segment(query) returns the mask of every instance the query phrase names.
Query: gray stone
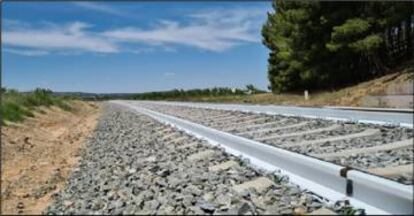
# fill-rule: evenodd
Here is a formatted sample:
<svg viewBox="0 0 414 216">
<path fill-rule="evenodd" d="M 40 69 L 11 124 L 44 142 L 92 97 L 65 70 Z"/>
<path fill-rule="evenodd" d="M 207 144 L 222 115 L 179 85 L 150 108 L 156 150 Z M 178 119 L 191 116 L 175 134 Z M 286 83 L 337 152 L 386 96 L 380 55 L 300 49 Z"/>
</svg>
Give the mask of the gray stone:
<svg viewBox="0 0 414 216">
<path fill-rule="evenodd" d="M 208 202 L 212 202 L 215 198 L 213 193 L 211 192 L 207 193 L 203 195 L 204 200 Z"/>
<path fill-rule="evenodd" d="M 167 214 L 169 215 L 174 214 L 174 210 L 175 208 L 173 206 L 169 205 L 163 205 L 158 209 L 157 214 L 161 215 L 165 215 Z"/>
<path fill-rule="evenodd" d="M 198 203 L 196 205 L 204 211 L 210 213 L 214 212 L 216 208 L 216 206 L 212 203 L 205 201 L 201 200 L 203 201 L 196 202 Z"/>
<path fill-rule="evenodd" d="M 237 214 L 239 215 L 243 215 L 249 212 L 251 209 L 250 205 L 248 203 L 244 202 L 243 204 L 242 202 L 238 209 Z"/>
<path fill-rule="evenodd" d="M 218 196 L 217 196 L 215 200 L 216 203 L 222 206 L 230 206 L 231 202 L 231 197 L 227 195 L 223 194 L 222 194 Z"/>
<path fill-rule="evenodd" d="M 200 207 L 196 206 L 192 206 L 188 208 L 192 211 L 192 214 L 197 215 L 204 215 L 205 213 Z"/>
<path fill-rule="evenodd" d="M 156 200 L 150 200 L 152 201 L 148 201 L 144 203 L 144 210 L 149 210 L 154 211 L 152 210 L 157 210 L 160 205 L 160 203 Z"/>
</svg>

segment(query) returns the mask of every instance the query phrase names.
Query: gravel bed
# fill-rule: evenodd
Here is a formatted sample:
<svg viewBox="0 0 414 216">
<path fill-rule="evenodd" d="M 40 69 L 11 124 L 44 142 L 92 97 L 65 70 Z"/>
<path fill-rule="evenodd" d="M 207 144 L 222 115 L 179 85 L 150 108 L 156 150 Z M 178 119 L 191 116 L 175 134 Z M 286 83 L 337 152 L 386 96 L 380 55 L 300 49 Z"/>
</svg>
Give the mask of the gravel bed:
<svg viewBox="0 0 414 216">
<path fill-rule="evenodd" d="M 201 121 L 207 123 L 216 121 L 212 119 L 216 116 L 229 115 L 239 114 L 231 111 L 216 110 L 212 109 L 200 109 L 188 107 L 178 107 L 166 105 L 160 106 L 146 105 L 144 106 L 153 110 L 161 112 L 167 114 L 172 115 L 194 121 Z M 245 113 L 241 113 L 242 115 Z"/>
<path fill-rule="evenodd" d="M 410 185 L 414 184 L 414 176 L 411 175 L 407 173 L 404 173 L 404 174 L 397 176 L 392 176 L 387 178 L 390 179 L 394 181 L 400 182 L 404 184 Z"/>
<path fill-rule="evenodd" d="M 314 133 L 288 137 L 280 138 L 274 138 L 266 141 L 265 143 L 271 144 L 275 144 L 279 145 L 280 143 L 287 144 L 292 143 L 296 143 L 300 142 L 304 140 L 313 140 L 326 138 L 330 137 L 335 136 L 345 135 L 353 133 L 357 133 L 363 130 L 363 129 L 355 127 L 350 127 L 342 125 L 339 129 L 327 131 L 323 131 L 318 133 Z M 315 122 L 310 123 L 310 124 L 298 127 L 286 129 L 277 130 L 263 133 L 255 133 L 244 136 L 251 139 L 259 139 L 265 137 L 279 135 L 288 135 L 294 133 L 298 133 L 317 129 L 321 129 L 332 126 L 334 124 Z"/>
<path fill-rule="evenodd" d="M 294 124 L 305 121 L 309 122 L 309 124 L 298 127 L 279 130 L 269 131 L 261 133 L 248 133 L 250 134 L 240 135 L 253 140 L 263 137 L 274 135 L 280 135 L 327 127 L 336 124 L 341 124 L 341 129 L 283 138 L 276 138 L 271 140 L 261 141 L 267 144 L 279 147 L 303 154 L 320 154 L 329 153 L 358 148 L 364 148 L 383 145 L 407 139 L 414 137 L 412 129 L 400 127 L 393 127 L 370 124 L 360 124 L 329 121 L 331 120 L 312 119 L 300 117 L 290 117 L 249 113 L 245 113 L 238 111 L 231 111 L 195 108 L 181 107 L 166 105 L 152 105 L 144 104 L 149 108 L 164 113 L 183 118 L 201 124 L 208 126 L 214 125 L 213 128 L 226 131 L 227 125 L 238 120 L 228 120 L 219 118 L 209 119 L 208 116 L 228 114 L 234 115 L 251 116 L 257 116 L 257 118 L 264 116 L 268 116 L 277 119 L 277 121 L 284 120 L 281 124 L 276 126 L 271 125 L 249 129 L 234 129 L 229 132 L 234 133 L 252 131 L 257 131 L 268 128 L 285 126 Z M 355 168 L 367 168 L 375 166 L 392 166 L 394 161 L 398 161 L 406 156 L 406 152 L 398 150 L 389 155 L 383 156 L 381 152 L 368 153 L 363 156 L 354 158 L 346 158 L 334 161 L 341 165 L 346 165 L 355 166 Z M 302 142 L 352 134 L 362 132 L 367 129 L 376 129 L 380 131 L 373 135 L 356 138 L 299 146 L 290 146 L 288 145 Z M 400 176 L 393 179 L 407 179 Z M 362 161 L 359 160 L 362 158 L 370 158 Z M 218 126 L 216 122 L 221 123 Z M 239 123 L 243 127 L 243 123 Z M 345 162 L 353 161 L 349 163 Z"/>
<path fill-rule="evenodd" d="M 362 153 L 349 156 L 348 157 L 334 158 L 330 161 L 340 163 L 346 165 L 364 169 L 367 168 L 375 168 L 393 166 L 407 165 L 413 163 L 413 147 L 395 150 L 379 151 L 373 154 L 362 154 Z"/>
<path fill-rule="evenodd" d="M 212 109 L 204 109 L 184 107 L 177 107 L 166 105 L 158 106 L 148 105 L 144 105 L 144 106 L 153 110 L 185 119 L 220 130 L 227 129 L 227 125 L 239 122 L 241 129 L 235 129 L 231 131 L 235 133 L 249 131 L 249 129 L 243 129 L 243 121 L 247 121 L 236 118 L 232 120 L 226 120 L 223 122 L 221 118 L 214 118 L 214 116 L 219 115 L 224 115 L 224 114 L 242 117 L 254 117 L 258 119 L 263 117 L 267 117 L 267 119 L 262 120 L 254 124 L 268 123 L 273 121 L 275 122 L 279 121 L 284 120 L 283 124 L 277 126 L 280 127 L 285 126 L 301 122 L 302 121 L 307 121 L 307 119 L 296 117 L 288 117 L 277 115 L 270 115 L 249 113 L 237 111 L 216 110 Z M 270 125 L 269 126 L 265 126 L 258 128 L 254 128 L 257 130 L 273 127 Z M 230 126 L 234 127 L 235 125 Z"/>
<path fill-rule="evenodd" d="M 395 181 L 405 184 L 410 185 L 414 184 L 414 176 L 408 173 L 407 173 L 400 175 L 396 176 L 386 177 L 388 178 Z"/>
<path fill-rule="evenodd" d="M 398 141 L 409 139 L 413 137 L 413 130 L 406 128 L 380 128 L 380 133 L 374 135 L 356 138 L 336 141 L 332 142 L 328 142 L 320 143 L 309 145 L 288 147 L 289 150 L 304 154 L 321 154 L 326 153 L 337 152 L 343 150 L 348 150 L 358 148 L 364 148 L 383 145 L 392 143 Z M 373 128 L 379 128 L 377 127 L 370 127 Z"/>
<path fill-rule="evenodd" d="M 230 123 L 231 127 L 241 126 L 244 126 L 244 122 L 253 120 L 254 119 L 260 120 L 260 123 L 265 122 L 276 121 L 279 119 L 275 118 L 271 118 L 271 117 L 265 120 L 261 120 L 262 116 L 260 115 L 255 115 L 247 113 L 242 114 L 244 115 L 238 114 L 234 114 L 234 116 L 239 116 L 241 117 L 237 119 L 225 120 L 225 122 L 221 121 L 220 122 L 220 118 L 212 120 L 209 121 L 211 122 L 204 122 L 201 124 L 207 124 L 212 127 L 214 128 L 223 129 L 227 127 Z"/>
<path fill-rule="evenodd" d="M 265 141 L 265 143 L 272 145 L 287 145 L 299 143 L 306 141 L 316 140 L 334 137 L 338 136 L 342 136 L 357 133 L 362 132 L 364 129 L 356 127 L 347 127 L 341 126 L 340 128 L 335 130 L 325 131 L 317 133 L 308 134 L 296 136 L 281 138 L 276 138 L 269 140 Z M 257 136 L 253 137 L 249 138 L 256 139 L 261 137 L 263 136 Z M 308 129 L 303 129 L 298 131 L 305 131 Z M 283 133 L 280 134 L 283 135 Z"/>
<path fill-rule="evenodd" d="M 343 213 L 351 208 L 346 203 L 340 202 L 332 206 L 328 206 L 317 197 L 309 192 L 304 191 L 289 182 L 287 177 L 254 169 L 250 166 L 248 162 L 227 154 L 218 147 L 214 147 L 194 138 L 179 132 L 167 139 L 163 138 L 172 132 L 159 133 L 167 127 L 145 116 L 137 114 L 113 104 L 107 104 L 95 130 L 94 134 L 88 142 L 86 149 L 82 153 L 79 167 L 73 172 L 64 189 L 53 195 L 54 201 L 43 213 L 48 214 L 279 214 L 306 213 L 322 207 L 328 207 L 339 213 Z M 252 189 L 241 193 L 234 191 L 233 186 L 262 176 L 265 176 L 273 181 L 274 185 L 264 191 L 259 192 Z M 207 167 L 229 160 L 235 160 L 240 166 L 226 171 L 210 172 Z M 198 161 L 188 161 L 188 156 L 206 150 L 214 150 L 214 156 Z M 189 148 L 179 148 L 193 142 L 197 143 Z M 173 142 L 178 136 L 186 136 L 179 142 Z"/>
<path fill-rule="evenodd" d="M 412 147 L 407 148 L 395 150 L 379 151 L 372 154 L 355 154 L 347 157 L 333 158 L 328 161 L 362 169 L 391 167 L 405 165 L 414 164 L 414 148 Z M 406 184 L 413 184 L 414 177 L 411 175 L 401 175 L 392 177 L 390 178 Z"/>
<path fill-rule="evenodd" d="M 232 119 L 228 119 L 225 117 L 220 118 L 208 118 L 202 119 L 195 117 L 192 116 L 190 117 L 184 115 L 180 115 L 182 118 L 187 119 L 191 119 L 197 122 L 197 123 L 212 127 L 217 128 L 221 128 L 227 124 L 232 124 L 238 122 L 240 122 L 240 119 L 245 118 L 250 116 L 250 115 L 246 113 L 230 112 L 230 110 L 227 114 L 231 115 L 233 117 Z M 224 122 L 220 120 L 223 119 L 226 118 Z"/>
<path fill-rule="evenodd" d="M 411 164 L 413 163 L 413 147 L 408 147 L 410 148 L 406 148 L 395 150 L 379 151 L 372 154 L 357 154 L 346 157 L 335 158 L 330 161 L 334 162 L 339 163 L 346 165 L 364 169 L 367 168 L 375 168 L 393 166 L 397 166 Z"/>
<path fill-rule="evenodd" d="M 258 119 L 266 116 L 270 118 L 262 122 L 264 123 L 274 121 L 279 121 L 283 119 L 287 119 L 291 121 L 282 122 L 284 123 L 276 126 L 278 127 L 289 126 L 303 121 L 310 122 L 303 126 L 278 130 L 275 126 L 255 128 L 253 131 L 257 131 L 268 128 L 275 127 L 275 130 L 258 133 L 252 133 L 248 135 L 245 135 L 245 137 L 254 139 L 255 138 L 275 135 L 279 135 L 317 129 L 331 126 L 336 123 L 331 121 L 321 120 L 310 120 L 306 118 L 299 117 L 295 117 L 273 116 L 261 114 L 246 113 L 238 111 L 222 111 L 221 114 L 226 113 L 230 115 L 239 116 L 240 118 L 247 117 L 254 117 Z M 225 130 L 231 123 L 233 128 L 233 123 L 240 122 L 240 126 L 243 127 L 243 120 L 238 120 L 240 119 L 221 121 L 221 118 L 210 120 L 201 119 L 199 113 L 217 112 L 218 110 L 181 107 L 177 107 L 166 105 L 160 106 L 150 106 L 150 108 L 163 113 L 179 117 L 193 121 L 197 123 L 221 130 Z M 274 139 L 274 141 L 286 143 L 295 142 L 300 139 L 304 139 L 308 140 L 324 138 L 329 136 L 344 135 L 362 131 L 362 129 L 353 125 L 346 126 L 346 130 L 337 130 L 324 132 L 314 135 L 306 135 L 295 138 Z M 238 130 L 236 129 L 231 132 L 239 132 L 250 131 L 248 130 Z M 213 116 L 214 114 L 209 115 Z"/>
<path fill-rule="evenodd" d="M 248 126 L 250 127 L 246 127 L 248 125 L 245 125 L 241 124 L 238 128 L 235 128 L 227 132 L 234 133 L 240 133 L 268 129 L 276 127 L 280 127 L 299 123 L 298 119 L 292 118 L 284 118 L 280 116 L 266 116 L 267 118 L 259 122 L 253 123 L 255 124 L 249 124 Z M 270 123 L 273 122 L 276 124 L 269 124 L 261 126 L 259 125 L 267 123 Z M 251 127 L 255 126 L 254 127 L 254 128 Z"/>
</svg>

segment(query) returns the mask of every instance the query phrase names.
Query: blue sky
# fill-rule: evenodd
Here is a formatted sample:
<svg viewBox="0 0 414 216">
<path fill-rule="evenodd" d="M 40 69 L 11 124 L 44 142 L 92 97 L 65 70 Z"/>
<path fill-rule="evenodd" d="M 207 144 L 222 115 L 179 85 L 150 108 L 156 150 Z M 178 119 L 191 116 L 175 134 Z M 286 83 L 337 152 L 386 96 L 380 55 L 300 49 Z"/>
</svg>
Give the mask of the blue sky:
<svg viewBox="0 0 414 216">
<path fill-rule="evenodd" d="M 102 93 L 107 92 L 138 92 L 168 90 L 176 88 L 186 89 L 216 87 L 243 87 L 247 84 L 253 84 L 265 90 L 267 86 L 267 63 L 268 49 L 261 44 L 260 28 L 266 19 L 266 12 L 271 11 L 271 2 L 84 2 L 37 3 L 18 2 L 3 2 L 2 33 L 2 85 L 24 91 L 39 87 L 49 88 L 55 91 L 78 91 Z"/>
</svg>

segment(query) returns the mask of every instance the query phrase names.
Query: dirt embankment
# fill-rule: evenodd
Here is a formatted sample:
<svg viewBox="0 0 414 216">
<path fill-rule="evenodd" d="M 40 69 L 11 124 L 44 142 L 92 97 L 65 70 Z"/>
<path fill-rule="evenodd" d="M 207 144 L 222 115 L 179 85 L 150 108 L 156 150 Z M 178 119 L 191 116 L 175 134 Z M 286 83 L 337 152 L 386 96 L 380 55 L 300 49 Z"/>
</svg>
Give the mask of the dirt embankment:
<svg viewBox="0 0 414 216">
<path fill-rule="evenodd" d="M 71 103 L 74 109 L 70 112 L 55 107 L 47 108 L 39 108 L 34 118 L 27 118 L 23 123 L 11 123 L 1 128 L 1 166 L 2 170 L 1 181 L 2 186 L 1 191 L 1 214 L 40 214 L 42 211 L 52 199 L 51 195 L 60 189 L 69 175 L 71 171 L 77 164 L 80 151 L 83 147 L 87 138 L 94 129 L 99 113 L 99 104 L 87 102 L 75 101 Z"/>
</svg>

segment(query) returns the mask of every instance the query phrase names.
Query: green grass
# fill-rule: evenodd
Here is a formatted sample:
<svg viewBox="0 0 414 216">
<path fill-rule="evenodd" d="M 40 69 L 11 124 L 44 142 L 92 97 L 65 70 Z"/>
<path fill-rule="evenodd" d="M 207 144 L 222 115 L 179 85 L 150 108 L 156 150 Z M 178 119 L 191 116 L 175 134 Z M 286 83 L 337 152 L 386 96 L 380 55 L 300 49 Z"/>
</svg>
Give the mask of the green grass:
<svg viewBox="0 0 414 216">
<path fill-rule="evenodd" d="M 68 104 L 66 100 L 60 97 L 53 96 L 51 91 L 43 89 L 37 89 L 30 93 L 21 93 L 14 90 L 2 90 L 1 111 L 1 121 L 3 125 L 6 121 L 15 122 L 22 121 L 26 117 L 33 117 L 33 111 L 36 110 L 36 107 L 43 106 L 49 107 L 50 106 L 56 106 L 61 108 L 64 110 L 70 111 L 71 109 L 70 105 Z"/>
</svg>

